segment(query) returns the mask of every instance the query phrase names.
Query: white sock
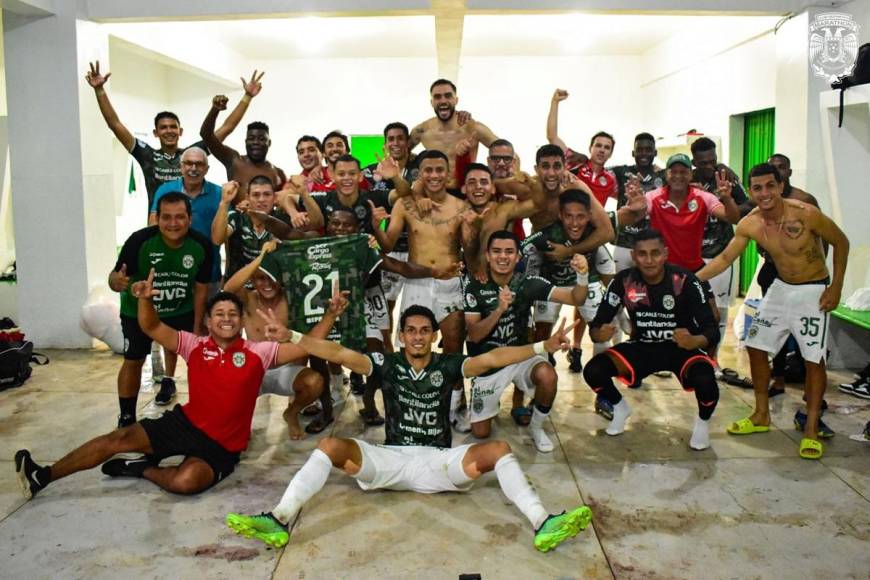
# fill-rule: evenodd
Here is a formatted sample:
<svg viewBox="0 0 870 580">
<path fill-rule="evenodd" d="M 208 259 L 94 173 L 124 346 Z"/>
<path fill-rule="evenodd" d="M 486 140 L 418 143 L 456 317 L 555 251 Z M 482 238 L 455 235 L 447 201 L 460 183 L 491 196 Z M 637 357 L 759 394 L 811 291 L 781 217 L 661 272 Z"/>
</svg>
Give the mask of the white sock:
<svg viewBox="0 0 870 580">
<path fill-rule="evenodd" d="M 536 531 L 549 515 L 543 506 L 539 496 L 528 482 L 514 455 L 509 453 L 498 460 L 495 466 L 495 471 L 501 488 L 506 497 L 526 516 Z"/>
<path fill-rule="evenodd" d="M 553 443 L 545 433 L 543 429 L 544 422 L 549 413 L 542 413 L 534 404 L 530 425 L 530 432 L 535 446 L 538 451 L 544 453 L 553 451 L 554 447 Z"/>
<path fill-rule="evenodd" d="M 289 524 L 304 504 L 314 495 L 321 490 L 327 480 L 333 464 L 326 454 L 319 449 L 315 449 L 301 469 L 295 474 L 283 495 L 279 503 L 272 511 L 273 516 L 285 525 Z"/>
<path fill-rule="evenodd" d="M 611 345 L 610 344 L 610 340 L 606 342 L 593 342 L 593 356 L 597 355 L 609 349 Z"/>
<path fill-rule="evenodd" d="M 450 410 L 450 417 L 451 421 L 455 420 L 456 412 L 458 410 L 460 403 L 462 394 L 462 390 L 455 390 L 455 389 L 451 391 Z"/>
<path fill-rule="evenodd" d="M 605 431 L 609 435 L 615 436 L 624 432 L 625 428 L 625 424 L 628 418 L 631 414 L 631 409 L 624 397 L 619 403 L 613 406 L 613 418 Z"/>
<path fill-rule="evenodd" d="M 710 447 L 709 428 L 709 424 L 710 420 L 704 420 L 697 416 L 696 417 L 692 435 L 689 443 L 691 448 L 697 450 L 703 450 Z"/>
</svg>

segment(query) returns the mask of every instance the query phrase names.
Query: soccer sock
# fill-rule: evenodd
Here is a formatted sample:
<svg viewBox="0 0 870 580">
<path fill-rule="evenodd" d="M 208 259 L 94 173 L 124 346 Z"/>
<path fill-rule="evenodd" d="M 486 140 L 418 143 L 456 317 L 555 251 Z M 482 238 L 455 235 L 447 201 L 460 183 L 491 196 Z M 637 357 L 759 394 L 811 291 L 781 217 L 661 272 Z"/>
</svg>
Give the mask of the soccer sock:
<svg viewBox="0 0 870 580">
<path fill-rule="evenodd" d="M 604 352 L 610 348 L 610 342 L 609 341 L 605 342 L 593 342 L 593 356 L 595 356 L 603 352 Z"/>
<path fill-rule="evenodd" d="M 321 490 L 328 478 L 332 465 L 330 458 L 320 449 L 315 449 L 307 461 L 293 478 L 284 493 L 279 503 L 272 511 L 273 516 L 285 526 L 289 524 L 304 504 L 314 495 Z"/>
<path fill-rule="evenodd" d="M 613 418 L 605 431 L 609 435 L 618 435 L 624 432 L 625 428 L 625 424 L 628 418 L 631 414 L 631 410 L 627 402 L 623 399 L 613 406 Z"/>
<path fill-rule="evenodd" d="M 552 442 L 543 430 L 543 424 L 549 413 L 551 406 L 546 406 L 535 403 L 529 426 L 532 437 L 536 448 L 542 452 L 549 452 L 553 450 L 554 446 Z"/>
<path fill-rule="evenodd" d="M 495 472 L 501 488 L 506 497 L 526 516 L 535 530 L 539 529 L 549 515 L 543 506 L 540 498 L 528 482 L 514 455 L 510 453 L 499 459 L 495 465 Z"/>
<path fill-rule="evenodd" d="M 709 430 L 709 419 L 706 420 L 696 417 L 694 426 L 690 442 L 690 448 L 697 450 L 703 450 L 710 447 Z"/>
<path fill-rule="evenodd" d="M 136 414 L 137 396 L 132 397 L 119 397 L 120 415 L 131 415 L 135 417 Z"/>
</svg>

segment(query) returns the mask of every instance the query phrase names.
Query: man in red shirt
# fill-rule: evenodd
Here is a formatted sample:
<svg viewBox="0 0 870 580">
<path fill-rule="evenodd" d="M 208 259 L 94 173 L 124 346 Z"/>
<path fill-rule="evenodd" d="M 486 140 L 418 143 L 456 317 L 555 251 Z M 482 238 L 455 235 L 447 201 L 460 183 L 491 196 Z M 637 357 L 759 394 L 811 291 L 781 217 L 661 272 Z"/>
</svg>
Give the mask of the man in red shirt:
<svg viewBox="0 0 870 580">
<path fill-rule="evenodd" d="M 670 157 L 666 163 L 667 175 L 667 185 L 644 194 L 635 178 L 626 185 L 628 203 L 617 211 L 619 225 L 631 225 L 648 214 L 653 228 L 662 233 L 668 250 L 668 262 L 696 272 L 706 264 L 700 255 L 705 226 L 709 216 L 735 224 L 740 218 L 739 210 L 731 195 L 731 183 L 724 174 L 717 174 L 717 192 L 720 197 L 690 185 L 692 177 L 692 163 L 687 155 L 679 153 Z"/>
<path fill-rule="evenodd" d="M 173 329 L 159 320 L 151 298 L 159 292 L 153 289 L 154 269 L 148 279 L 134 284 L 132 290 L 138 301 L 138 322 L 144 332 L 165 348 L 182 356 L 188 364 L 189 402 L 165 413 L 157 419 L 147 419 L 93 439 L 68 454 L 51 466 L 40 466 L 33 461 L 28 450 L 19 450 L 15 456 L 16 471 L 25 497 L 33 497 L 51 482 L 101 464 L 103 473 L 110 476 L 142 477 L 173 493 L 194 494 L 205 490 L 232 473 L 241 453 L 247 447 L 255 405 L 266 370 L 306 356 L 307 352 L 293 343 L 253 342 L 241 338 L 243 307 L 237 295 L 221 291 L 208 301 L 206 324 L 209 336 L 200 336 Z M 310 333 L 324 339 L 347 305 L 347 299 L 336 291 L 322 320 Z M 179 466 L 160 467 L 159 462 L 164 458 L 183 454 L 185 458 Z M 119 458 L 109 460 L 113 455 L 132 452 L 145 454 L 133 459 Z"/>
</svg>

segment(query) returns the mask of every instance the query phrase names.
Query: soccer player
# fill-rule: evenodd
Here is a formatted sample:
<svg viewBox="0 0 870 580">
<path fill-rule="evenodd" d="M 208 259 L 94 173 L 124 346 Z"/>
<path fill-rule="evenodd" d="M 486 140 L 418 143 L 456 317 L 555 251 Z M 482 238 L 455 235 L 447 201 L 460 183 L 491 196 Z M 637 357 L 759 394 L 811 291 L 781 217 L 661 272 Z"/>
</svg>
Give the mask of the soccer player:
<svg viewBox="0 0 870 580">
<path fill-rule="evenodd" d="M 632 409 L 613 385 L 612 378 L 617 377 L 624 383 L 629 385 L 656 371 L 672 371 L 685 390 L 693 390 L 699 406 L 689 446 L 700 451 L 709 447 L 709 422 L 718 401 L 718 387 L 707 351 L 713 348 L 719 339 L 718 328 L 704 290 L 695 275 L 685 269 L 667 263 L 668 249 L 660 232 L 650 229 L 636 235 L 632 258 L 636 266 L 619 272 L 610 284 L 594 319 L 590 324 L 590 334 L 596 342 L 609 340 L 615 330 L 612 321 L 621 305 L 628 311 L 634 329 L 629 341 L 620 343 L 592 358 L 584 369 L 584 379 L 594 392 L 608 400 L 613 407 L 613 416 L 605 432 L 614 436 L 623 433 Z"/>
<path fill-rule="evenodd" d="M 710 279 L 726 269 L 738 258 L 751 239 L 764 249 L 776 265 L 778 276 L 767 292 L 750 327 L 746 343 L 749 356 L 756 402 L 753 414 L 732 424 L 727 431 L 732 434 L 742 435 L 769 431 L 768 387 L 770 378 L 768 355 L 778 353 L 790 333 L 795 336 L 806 365 L 806 390 L 807 418 L 799 452 L 800 458 L 819 459 L 823 453 L 823 446 L 818 440 L 822 398 L 827 384 L 825 361 L 829 312 L 839 304 L 848 257 L 849 241 L 837 225 L 813 206 L 799 201 L 782 199 L 783 180 L 776 168 L 765 163 L 754 166 L 750 172 L 750 189 L 756 208 L 739 223 L 734 238 L 722 252 L 697 274 L 701 280 Z M 822 240 L 833 246 L 833 276 L 830 277 L 822 247 Z"/>
<path fill-rule="evenodd" d="M 528 324 L 533 304 L 537 301 L 547 301 L 557 304 L 582 305 L 586 298 L 588 280 L 586 258 L 575 254 L 570 263 L 573 279 L 571 284 L 557 287 L 543 278 L 515 273 L 516 267 L 521 258 L 520 243 L 515 234 L 508 231 L 499 231 L 492 234 L 487 241 L 486 258 L 488 269 L 486 282 L 471 280 L 465 287 L 465 320 L 468 331 L 467 346 L 469 354 L 478 355 L 502 346 L 516 346 L 528 343 Z M 535 448 L 541 452 L 551 452 L 554 444 L 544 432 L 543 425 L 552 407 L 557 389 L 557 376 L 551 362 L 539 356 L 514 364 L 496 368 L 473 379 L 471 391 L 471 409 L 470 416 L 472 432 L 478 439 L 490 435 L 492 418 L 498 414 L 500 397 L 509 383 L 513 382 L 519 389 L 532 396 L 534 406 L 530 424 L 530 431 Z"/>
<path fill-rule="evenodd" d="M 118 426 L 123 427 L 136 422 L 136 405 L 141 383 L 141 370 L 146 357 L 151 350 L 151 338 L 138 325 L 136 299 L 131 293 L 130 284 L 143 279 L 153 267 L 157 272 L 157 293 L 154 302 L 159 316 L 169 327 L 194 333 L 200 329 L 206 302 L 207 287 L 211 274 L 212 245 L 208 239 L 191 229 L 191 201 L 184 193 L 174 192 L 162 196 L 157 208 L 158 224 L 133 233 L 124 243 L 114 269 L 109 275 L 108 284 L 111 289 L 121 294 L 121 325 L 124 337 L 124 360 L 118 375 L 119 413 Z M 160 391 L 154 399 L 157 405 L 168 405 L 176 393 L 175 382 L 162 381 Z M 166 373 L 170 378 L 174 375 L 177 358 L 166 353 Z"/>
<path fill-rule="evenodd" d="M 362 490 L 385 489 L 431 493 L 469 490 L 475 480 L 485 473 L 495 471 L 503 492 L 529 520 L 535 530 L 534 546 L 541 551 L 548 551 L 585 528 L 591 520 L 591 511 L 585 505 L 555 516 L 548 514 L 536 492 L 529 484 L 508 444 L 502 440 L 451 448 L 451 431 L 448 412 L 452 385 L 466 377 L 478 376 L 492 369 L 519 363 L 534 356 L 562 348 L 567 344 L 564 323 L 549 340 L 532 345 L 498 348 L 478 356 L 432 353 L 432 346 L 437 340 L 437 321 L 430 309 L 417 305 L 405 309 L 400 319 L 400 331 L 405 347 L 399 353 L 362 355 L 335 344 L 289 333 L 275 320 L 272 328 L 278 340 L 290 340 L 314 355 L 340 360 L 342 364 L 366 375 L 378 374 L 382 379 L 387 419 L 385 445 L 374 445 L 358 439 L 324 438 L 289 484 L 280 502 L 271 512 L 253 516 L 230 513 L 226 518 L 228 526 L 240 534 L 279 548 L 289 541 L 288 526 L 305 503 L 324 487 L 333 466 L 355 479 Z"/>
<path fill-rule="evenodd" d="M 51 482 L 101 464 L 103 473 L 113 477 L 142 477 L 171 492 L 179 494 L 194 494 L 206 490 L 231 474 L 250 438 L 251 423 L 260 386 L 267 369 L 305 356 L 306 352 L 294 345 L 271 342 L 254 342 L 242 339 L 243 307 L 239 298 L 232 293 L 220 292 L 209 300 L 206 312 L 207 336 L 197 336 L 185 331 L 178 331 L 160 321 L 154 304 L 162 291 L 155 289 L 155 271 L 152 267 L 146 280 L 135 283 L 131 291 L 138 301 L 137 312 L 138 322 L 144 333 L 170 351 L 177 352 L 188 363 L 189 402 L 175 407 L 156 419 L 147 419 L 90 440 L 50 466 L 40 466 L 33 461 L 28 450 L 19 450 L 15 456 L 15 467 L 24 496 L 32 498 Z M 322 321 L 312 332 L 312 336 L 323 337 L 346 305 L 346 299 L 336 292 Z M 181 465 L 161 468 L 158 464 L 166 457 L 185 455 Z M 132 452 L 145 454 L 139 457 L 110 459 L 113 455 Z"/>
</svg>

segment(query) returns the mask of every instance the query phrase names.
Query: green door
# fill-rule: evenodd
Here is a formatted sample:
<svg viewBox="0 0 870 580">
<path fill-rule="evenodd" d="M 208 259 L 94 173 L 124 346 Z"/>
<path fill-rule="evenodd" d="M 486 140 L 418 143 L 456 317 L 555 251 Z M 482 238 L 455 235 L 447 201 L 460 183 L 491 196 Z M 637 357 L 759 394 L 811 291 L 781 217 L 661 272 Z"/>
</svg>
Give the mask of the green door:
<svg viewBox="0 0 870 580">
<path fill-rule="evenodd" d="M 744 162 L 742 174 L 743 184 L 749 195 L 749 172 L 754 165 L 764 162 L 774 153 L 775 125 L 775 112 L 772 108 L 746 114 L 744 118 L 744 135 L 743 158 Z M 740 294 L 744 296 L 750 285 L 758 263 L 759 257 L 755 242 L 751 241 L 740 259 Z"/>
</svg>

